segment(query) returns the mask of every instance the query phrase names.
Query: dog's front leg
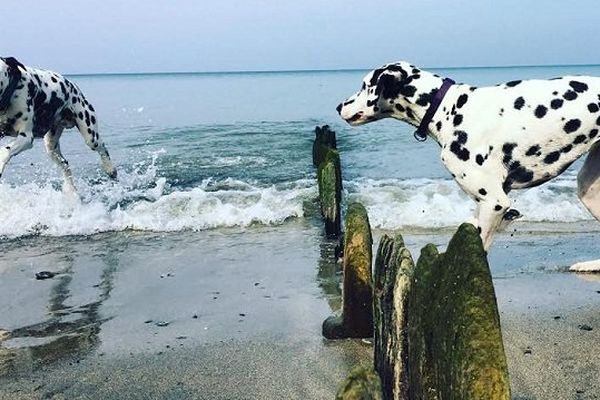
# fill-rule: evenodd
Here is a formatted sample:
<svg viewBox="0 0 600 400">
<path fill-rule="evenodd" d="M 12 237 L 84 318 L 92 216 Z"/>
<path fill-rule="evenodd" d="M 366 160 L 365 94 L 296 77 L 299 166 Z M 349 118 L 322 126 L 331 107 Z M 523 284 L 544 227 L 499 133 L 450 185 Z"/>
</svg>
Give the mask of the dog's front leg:
<svg viewBox="0 0 600 400">
<path fill-rule="evenodd" d="M 33 143 L 33 133 L 30 131 L 19 131 L 19 132 L 15 140 L 10 143 L 0 150 L 0 177 L 1 177 L 7 164 L 10 159 L 18 154 L 23 151 L 31 148 Z"/>
<path fill-rule="evenodd" d="M 502 168 L 495 168 L 490 164 L 485 165 L 490 169 L 481 168 L 477 165 L 472 166 L 467 163 L 464 164 L 456 162 L 446 164 L 449 170 L 455 178 L 458 184 L 464 192 L 470 196 L 477 204 L 477 209 L 475 213 L 475 217 L 467 222 L 471 223 L 476 226 L 480 233 L 484 248 L 487 252 L 492 243 L 494 235 L 501 225 L 503 218 L 511 203 L 502 186 L 505 176 L 496 176 L 496 171 Z M 442 154 L 442 161 L 447 160 L 453 160 L 452 155 Z"/>
<path fill-rule="evenodd" d="M 484 199 L 480 199 L 478 204 L 477 217 L 478 228 L 483 244 L 485 250 L 488 250 L 492 243 L 494 235 L 500 227 L 504 215 L 510 206 L 510 200 L 503 192 L 495 196 L 490 193 L 487 194 Z"/>
</svg>

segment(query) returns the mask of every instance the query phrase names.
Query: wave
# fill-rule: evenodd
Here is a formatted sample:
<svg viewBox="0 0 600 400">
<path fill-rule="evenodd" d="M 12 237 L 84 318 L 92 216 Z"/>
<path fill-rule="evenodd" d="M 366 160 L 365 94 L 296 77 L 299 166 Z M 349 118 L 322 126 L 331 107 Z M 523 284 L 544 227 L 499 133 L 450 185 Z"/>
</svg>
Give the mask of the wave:
<svg viewBox="0 0 600 400">
<path fill-rule="evenodd" d="M 374 228 L 393 230 L 408 227 L 438 228 L 455 226 L 467 220 L 473 215 L 475 204 L 452 180 L 430 179 L 412 179 L 408 180 L 392 179 L 383 180 L 359 179 L 345 183 L 352 199 L 362 202 L 368 210 L 370 222 Z M 556 180 L 538 187 L 523 191 L 514 191 L 511 195 L 513 199 L 512 207 L 518 209 L 523 216 L 522 222 L 553 222 L 558 223 L 591 220 L 593 218 L 576 197 L 576 181 L 572 178 Z"/>
<path fill-rule="evenodd" d="M 217 177 L 194 180 L 193 186 L 182 186 L 180 180 L 189 181 L 187 174 L 201 172 L 182 170 L 168 178 L 161 176 L 167 166 L 156 162 L 166 151 L 158 150 L 152 157 L 122 170 L 117 181 L 102 180 L 77 182 L 79 197 L 63 193 L 58 186 L 40 176 L 38 180 L 15 184 L 0 183 L 0 237 L 11 238 L 34 235 L 56 236 L 87 235 L 104 232 L 131 230 L 162 232 L 251 226 L 255 224 L 268 225 L 279 225 L 290 219 L 304 217 L 304 204 L 317 196 L 316 182 L 314 178 L 293 180 L 275 184 L 255 181 L 245 178 Z M 407 227 L 436 228 L 454 227 L 472 217 L 474 204 L 460 189 L 454 181 L 441 179 L 375 179 L 359 178 L 343 182 L 349 199 L 361 201 L 367 208 L 373 228 L 394 230 Z M 524 215 L 522 221 L 560 223 L 582 221 L 593 219 L 577 199 L 575 177 L 568 175 L 541 186 L 525 191 L 515 191 L 513 206 Z M 264 163 L 263 157 L 231 157 L 215 156 L 222 165 L 244 165 Z"/>
<path fill-rule="evenodd" d="M 234 179 L 215 180 L 209 177 L 195 187 L 187 190 L 171 188 L 165 177 L 160 177 L 156 165 L 156 159 L 161 152 L 157 152 L 149 165 L 138 164 L 130 171 L 120 171 L 118 181 L 77 182 L 79 196 L 65 193 L 50 183 L 28 183 L 20 185 L 0 184 L 0 237 L 11 238 L 33 235 L 62 236 L 71 235 L 86 235 L 111 231 L 135 230 L 160 232 L 190 230 L 202 230 L 223 227 L 244 227 L 256 224 L 280 224 L 291 218 L 302 217 L 304 200 L 316 196 L 313 180 L 301 180 L 281 185 L 261 185 Z"/>
</svg>

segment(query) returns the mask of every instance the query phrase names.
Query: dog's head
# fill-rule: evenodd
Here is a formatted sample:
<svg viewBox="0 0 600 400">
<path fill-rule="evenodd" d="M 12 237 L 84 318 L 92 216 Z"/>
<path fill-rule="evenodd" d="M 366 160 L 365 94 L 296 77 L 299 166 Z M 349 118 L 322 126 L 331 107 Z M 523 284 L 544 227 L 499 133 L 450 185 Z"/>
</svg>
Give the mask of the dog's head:
<svg viewBox="0 0 600 400">
<path fill-rule="evenodd" d="M 351 125 L 355 126 L 388 117 L 396 118 L 414 124 L 413 105 L 423 103 L 428 103 L 428 98 L 420 101 L 419 100 L 424 92 L 426 97 L 431 92 L 428 88 L 426 92 L 416 86 L 417 80 L 422 79 L 420 70 L 406 62 L 399 62 L 392 64 L 388 64 L 367 74 L 363 80 L 361 89 L 355 94 L 337 106 L 337 110 L 341 117 Z"/>
</svg>

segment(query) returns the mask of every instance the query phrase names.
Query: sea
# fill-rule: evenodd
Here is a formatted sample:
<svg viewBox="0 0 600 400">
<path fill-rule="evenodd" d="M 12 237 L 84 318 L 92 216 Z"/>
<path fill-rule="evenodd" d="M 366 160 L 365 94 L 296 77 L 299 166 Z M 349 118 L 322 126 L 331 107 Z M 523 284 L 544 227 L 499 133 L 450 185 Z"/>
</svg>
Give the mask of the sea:
<svg viewBox="0 0 600 400">
<path fill-rule="evenodd" d="M 100 133 L 118 170 L 118 179 L 112 181 L 102 172 L 97 154 L 86 147 L 77 130 L 63 132 L 61 148 L 73 171 L 78 196 L 62 193 L 62 176 L 46 155 L 42 142 L 11 160 L 0 182 L 0 377 L 30 371 L 15 380 L 0 384 L 0 398 L 14 398 L 31 384 L 32 393 L 55 378 L 62 389 L 65 381 L 98 382 L 97 365 L 107 366 L 107 381 L 115 377 L 113 360 L 124 360 L 129 371 L 133 356 L 150 355 L 143 365 L 163 365 L 166 351 L 214 348 L 213 358 L 198 355 L 189 371 L 198 371 L 204 381 L 230 382 L 231 354 L 243 354 L 234 349 L 253 349 L 244 359 L 250 370 L 271 376 L 256 359 L 283 344 L 286 369 L 290 359 L 302 360 L 302 366 L 328 359 L 338 360 L 336 366 L 317 369 L 337 371 L 344 376 L 350 368 L 370 358 L 369 348 L 347 350 L 348 343 L 324 344 L 321 334 L 322 320 L 341 311 L 341 274 L 336 252 L 337 241 L 325 238 L 317 202 L 316 173 L 311 161 L 315 126 L 329 125 L 336 133 L 342 163 L 344 202 L 359 201 L 366 205 L 376 245 L 381 234 L 401 232 L 415 259 L 422 246 L 430 241 L 443 250 L 456 226 L 470 217 L 474 203 L 463 194 L 439 160 L 439 147 L 431 140 L 422 143 L 413 139 L 413 127 L 390 119 L 352 128 L 339 119 L 335 106 L 359 89 L 365 71 L 326 71 L 101 75 L 71 75 L 99 113 Z M 513 206 L 525 216 L 498 237 L 487 257 L 502 306 L 530 307 L 532 300 L 525 297 L 543 287 L 550 294 L 543 304 L 554 314 L 554 305 L 578 307 L 594 301 L 599 285 L 565 273 L 571 263 L 598 259 L 600 227 L 576 199 L 576 174 L 580 161 L 558 178 L 531 190 L 515 193 Z M 434 71 L 472 85 L 486 85 L 526 78 L 548 78 L 568 74 L 600 74 L 600 66 L 578 67 L 461 68 Z M 75 365 L 89 366 L 93 379 L 82 375 L 62 376 Z M 304 394 L 304 382 L 313 380 L 310 366 L 307 379 L 296 382 L 298 370 L 288 372 Z M 333 391 L 339 378 L 322 380 L 326 391 Z M 218 375 L 214 366 L 225 360 L 229 363 Z M 262 351 L 255 351 L 257 342 L 266 343 Z M 265 363 L 282 372 L 270 359 Z M 43 390 L 56 393 L 49 384 Z"/>
<path fill-rule="evenodd" d="M 387 230 L 412 229 L 436 230 L 455 226 L 470 217 L 474 205 L 461 191 L 440 162 L 438 146 L 432 141 L 417 142 L 413 137 L 414 128 L 396 120 L 385 120 L 358 127 L 350 127 L 339 118 L 335 110 L 338 103 L 357 91 L 367 70 L 321 71 L 73 75 L 68 78 L 79 85 L 98 112 L 101 135 L 118 170 L 118 178 L 115 182 L 102 175 L 97 154 L 89 150 L 76 130 L 66 131 L 61 140 L 62 149 L 72 168 L 80 200 L 62 193 L 62 176 L 45 154 L 43 143 L 36 142 L 33 149 L 19 155 L 10 162 L 0 184 L 0 236 L 4 242 L 30 236 L 62 237 L 126 231 L 170 232 L 218 230 L 228 228 L 227 232 L 246 232 L 266 225 L 286 230 L 286 225 L 314 217 L 315 207 L 310 206 L 317 194 L 314 169 L 311 163 L 311 149 L 315 126 L 329 125 L 336 133 L 341 157 L 346 201 L 360 201 L 366 206 L 373 229 Z M 545 223 L 549 228 L 593 219 L 576 198 L 576 174 L 581 161 L 559 177 L 542 186 L 523 192 L 515 192 L 514 205 L 523 215 L 522 221 Z M 433 69 L 435 73 L 474 85 L 491 85 L 515 79 L 548 78 L 569 74 L 600 75 L 600 66 L 555 66 L 551 67 L 521 67 Z"/>
</svg>

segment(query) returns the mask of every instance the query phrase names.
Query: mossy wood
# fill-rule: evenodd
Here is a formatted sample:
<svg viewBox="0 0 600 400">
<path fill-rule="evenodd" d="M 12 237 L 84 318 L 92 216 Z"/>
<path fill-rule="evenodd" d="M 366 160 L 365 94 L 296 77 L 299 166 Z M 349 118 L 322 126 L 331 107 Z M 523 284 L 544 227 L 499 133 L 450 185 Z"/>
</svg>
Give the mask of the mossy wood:
<svg viewBox="0 0 600 400">
<path fill-rule="evenodd" d="M 360 203 L 351 203 L 347 209 L 344 242 L 343 281 L 343 304 L 341 317 L 330 317 L 323 323 L 323 335 L 329 339 L 350 338 L 360 338 L 371 337 L 373 333 L 373 300 L 371 267 L 372 259 L 372 236 L 366 209 Z"/>
<path fill-rule="evenodd" d="M 313 164 L 316 168 L 323 162 L 325 158 L 325 154 L 328 149 L 337 149 L 336 136 L 335 132 L 331 130 L 327 124 L 322 127 L 317 126 L 315 129 L 315 139 L 313 143 Z"/>
<path fill-rule="evenodd" d="M 328 148 L 324 156 L 324 160 L 320 163 L 317 171 L 317 175 L 319 194 L 321 209 L 325 224 L 325 232 L 327 236 L 339 236 L 341 232 L 341 200 L 342 184 L 340 160 L 338 151 Z"/>
<path fill-rule="evenodd" d="M 354 369 L 342 384 L 336 396 L 336 400 L 383 400 L 381 393 L 381 387 L 379 378 L 376 372 L 371 368 L 358 367 Z"/>
<path fill-rule="evenodd" d="M 469 224 L 463 224 L 451 240 L 446 252 L 440 255 L 434 245 L 423 247 L 416 267 L 400 236 L 393 238 L 384 235 L 381 240 L 375 263 L 374 281 L 375 345 L 375 368 L 380 376 L 383 399 L 466 400 L 510 400 L 510 386 L 495 295 L 488 263 L 477 229 Z"/>
</svg>

